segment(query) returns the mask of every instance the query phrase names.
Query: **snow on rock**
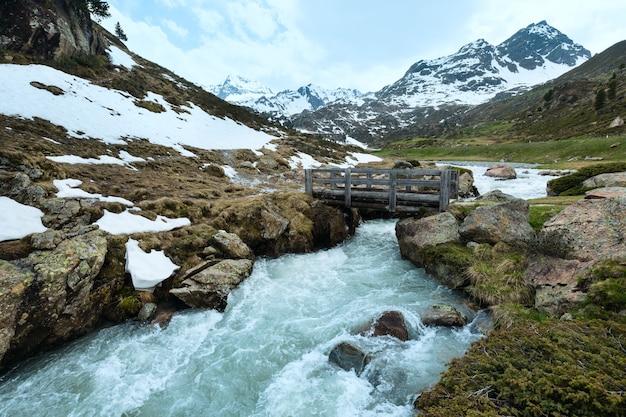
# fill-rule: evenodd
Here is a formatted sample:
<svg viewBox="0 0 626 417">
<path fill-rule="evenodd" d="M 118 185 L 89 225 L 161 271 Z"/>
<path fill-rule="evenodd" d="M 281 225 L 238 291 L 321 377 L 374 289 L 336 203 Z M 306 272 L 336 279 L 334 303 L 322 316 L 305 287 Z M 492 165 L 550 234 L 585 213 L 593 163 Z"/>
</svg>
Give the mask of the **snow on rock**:
<svg viewBox="0 0 626 417">
<path fill-rule="evenodd" d="M 129 206 L 134 206 L 134 203 L 121 197 L 115 197 L 111 196 L 107 197 L 97 194 L 89 193 L 83 190 L 76 188 L 82 184 L 82 181 L 74 179 L 66 179 L 64 180 L 54 180 L 53 183 L 58 190 L 57 195 L 58 198 L 93 198 L 105 202 L 117 202 Z"/>
<path fill-rule="evenodd" d="M 187 226 L 191 224 L 190 220 L 186 218 L 171 219 L 163 216 L 158 215 L 154 221 L 139 215 L 133 214 L 127 210 L 121 213 L 112 213 L 105 209 L 103 217 L 96 222 L 101 229 L 112 234 L 128 234 L 146 232 L 155 232 L 168 231 L 180 227 Z"/>
<path fill-rule="evenodd" d="M 144 252 L 139 246 L 139 242 L 130 238 L 126 244 L 126 262 L 125 269 L 131 276 L 133 285 L 136 290 L 153 291 L 156 286 L 169 277 L 180 267 L 175 264 L 161 251 L 152 250 L 148 253 Z"/>
<path fill-rule="evenodd" d="M 7 197 L 0 197 L 0 225 L 0 241 L 20 239 L 32 233 L 42 233 L 46 231 L 46 227 L 42 224 L 41 219 L 44 214 L 40 209 L 19 203 Z"/>
<path fill-rule="evenodd" d="M 221 119 L 207 113 L 192 103 L 182 107 L 189 113 L 180 114 L 174 111 L 169 103 L 160 95 L 150 92 L 143 99 L 160 104 L 166 110 L 158 114 L 134 105 L 135 98 L 126 92 L 100 87 L 86 80 L 43 65 L 26 65 L 0 64 L 0 79 L 12 81 L 0 84 L 0 114 L 25 118 L 41 118 L 66 128 L 70 135 L 79 138 L 97 138 L 112 144 L 125 144 L 124 138 L 144 138 L 153 143 L 184 151 L 183 146 L 191 146 L 203 149 L 236 149 L 240 148 L 259 149 L 277 137 L 253 129 L 230 119 Z M 60 88 L 64 93 L 55 95 L 46 90 L 32 86 L 31 81 Z"/>
</svg>

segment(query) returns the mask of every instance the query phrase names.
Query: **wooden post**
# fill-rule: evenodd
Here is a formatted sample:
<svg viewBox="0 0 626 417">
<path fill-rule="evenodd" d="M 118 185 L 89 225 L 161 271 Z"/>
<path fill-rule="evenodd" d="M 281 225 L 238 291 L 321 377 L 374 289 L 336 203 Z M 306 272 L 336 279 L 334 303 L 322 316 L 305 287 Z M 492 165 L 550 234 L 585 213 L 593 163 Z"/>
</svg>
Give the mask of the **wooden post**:
<svg viewBox="0 0 626 417">
<path fill-rule="evenodd" d="M 350 168 L 346 168 L 344 172 L 344 179 L 345 183 L 344 194 L 344 201 L 345 207 L 350 207 L 351 205 L 351 170 Z"/>
<path fill-rule="evenodd" d="M 312 172 L 310 168 L 309 169 L 305 169 L 305 191 L 308 195 L 312 196 L 313 194 L 312 179 Z"/>
<path fill-rule="evenodd" d="M 397 176 L 395 170 L 391 170 L 389 174 L 389 200 L 388 211 L 392 213 L 396 212 L 396 196 Z"/>
<path fill-rule="evenodd" d="M 457 199 L 459 198 L 459 184 L 460 174 L 458 170 L 451 170 L 450 192 L 450 198 Z"/>
<path fill-rule="evenodd" d="M 450 197 L 450 169 L 446 169 L 441 171 L 440 176 L 440 188 L 439 211 L 443 212 L 449 203 Z"/>
</svg>

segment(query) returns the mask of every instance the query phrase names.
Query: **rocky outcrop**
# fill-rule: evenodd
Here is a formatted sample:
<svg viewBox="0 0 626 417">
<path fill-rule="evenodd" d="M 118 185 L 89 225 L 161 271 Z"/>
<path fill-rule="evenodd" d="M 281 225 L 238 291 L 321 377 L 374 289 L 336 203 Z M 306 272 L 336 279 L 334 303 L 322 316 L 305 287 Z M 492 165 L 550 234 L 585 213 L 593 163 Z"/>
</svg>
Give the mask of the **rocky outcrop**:
<svg viewBox="0 0 626 417">
<path fill-rule="evenodd" d="M 100 322 L 103 309 L 110 301 L 113 294 L 123 281 L 123 276 L 116 280 L 104 281 L 98 277 L 107 255 L 107 238 L 105 233 L 95 230 L 60 242 L 56 248 L 51 250 L 36 250 L 26 258 L 12 262 L 0 261 L 0 347 L 0 363 L 9 364 L 27 357 L 40 350 L 85 334 L 92 329 Z"/>
<path fill-rule="evenodd" d="M 543 225 L 542 232 L 560 236 L 567 244 L 569 248 L 569 256 L 584 262 L 598 260 L 626 258 L 626 240 L 624 235 L 626 230 L 626 197 L 585 200 L 581 200 L 567 207 Z"/>
<path fill-rule="evenodd" d="M 0 195 L 7 196 L 23 204 L 34 205 L 43 199 L 46 195 L 45 190 L 40 186 L 32 184 L 31 179 L 28 175 L 22 172 L 17 172 L 12 176 L 8 176 L 8 178 L 2 178 L 2 182 L 0 184 Z M 42 175 L 41 171 L 34 174 L 40 176 Z"/>
<path fill-rule="evenodd" d="M 529 204 L 524 200 L 520 199 L 516 199 L 511 201 L 499 204 L 479 207 L 468 215 L 464 220 L 459 229 L 459 233 L 464 241 L 472 241 L 480 243 L 487 243 L 494 244 L 498 242 L 503 242 L 513 246 L 520 246 L 525 244 L 530 241 L 534 235 L 534 230 L 529 222 Z"/>
<path fill-rule="evenodd" d="M 467 317 L 460 311 L 454 307 L 448 305 L 436 304 L 428 308 L 421 313 L 421 320 L 424 325 L 429 326 L 461 327 L 467 325 Z"/>
<path fill-rule="evenodd" d="M 496 165 L 487 169 L 484 175 L 490 177 L 502 179 L 513 179 L 517 178 L 516 172 L 514 168 L 509 165 Z"/>
<path fill-rule="evenodd" d="M 191 307 L 198 308 L 215 309 L 219 311 L 224 311 L 227 303 L 227 298 L 231 291 L 237 287 L 240 283 L 252 273 L 253 267 L 253 261 L 246 259 L 227 259 L 220 262 L 194 274 L 187 278 L 182 282 L 183 286 L 171 289 L 170 293 Z"/>
<path fill-rule="evenodd" d="M 320 247 L 330 247 L 344 240 L 353 233 L 360 220 L 357 211 L 334 208 L 315 203 L 304 193 L 275 193 L 271 195 L 257 196 L 240 200 L 223 201 L 215 206 L 216 217 L 210 224 L 217 229 L 222 229 L 237 235 L 258 255 L 277 256 L 287 253 L 306 253 Z"/>
<path fill-rule="evenodd" d="M 49 60 L 82 55 L 104 55 L 107 43 L 94 29 L 87 6 L 78 2 L 66 0 L 54 0 L 46 2 L 31 0 L 5 0 L 0 5 L 0 45 L 5 49 L 33 55 L 39 58 Z"/>
</svg>

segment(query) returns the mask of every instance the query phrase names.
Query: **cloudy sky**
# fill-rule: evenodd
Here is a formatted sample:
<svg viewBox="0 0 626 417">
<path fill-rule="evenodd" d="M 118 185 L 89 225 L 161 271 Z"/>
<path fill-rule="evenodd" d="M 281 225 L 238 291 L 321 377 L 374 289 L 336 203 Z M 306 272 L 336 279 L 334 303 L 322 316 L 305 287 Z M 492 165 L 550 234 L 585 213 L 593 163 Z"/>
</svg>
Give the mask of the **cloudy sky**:
<svg viewBox="0 0 626 417">
<path fill-rule="evenodd" d="M 171 70 L 181 76 L 201 85 L 220 84 L 230 73 L 263 83 L 275 92 L 292 89 L 311 83 L 328 88 L 357 88 L 364 92 L 375 91 L 399 79 L 412 64 L 422 59 L 431 59 L 453 54 L 464 45 L 481 38 L 496 46 L 527 25 L 544 20 L 595 54 L 626 38 L 626 3 L 614 0 L 516 0 L 505 2 L 498 0 L 388 0 L 108 0 L 112 17 L 100 23 L 111 31 L 118 21 L 128 38 L 126 44 L 132 51 Z"/>
</svg>

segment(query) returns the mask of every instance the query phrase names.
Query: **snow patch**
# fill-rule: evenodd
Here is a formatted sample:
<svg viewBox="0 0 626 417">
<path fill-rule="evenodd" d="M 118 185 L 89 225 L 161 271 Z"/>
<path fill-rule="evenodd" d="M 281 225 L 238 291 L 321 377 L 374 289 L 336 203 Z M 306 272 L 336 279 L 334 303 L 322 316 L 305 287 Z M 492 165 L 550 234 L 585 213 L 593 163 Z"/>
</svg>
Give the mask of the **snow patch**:
<svg viewBox="0 0 626 417">
<path fill-rule="evenodd" d="M 180 218 L 172 219 L 158 215 L 155 220 L 151 220 L 140 215 L 133 214 L 128 210 L 121 213 L 113 213 L 105 209 L 103 217 L 99 219 L 96 223 L 102 230 L 112 234 L 127 234 L 149 232 L 156 232 L 169 231 L 180 227 L 187 226 L 191 224 L 190 220 L 186 218 Z"/>
<path fill-rule="evenodd" d="M 42 223 L 41 219 L 44 214 L 41 210 L 31 206 L 21 204 L 8 197 L 0 197 L 0 211 L 2 214 L 0 217 L 0 241 L 20 239 L 32 233 L 44 233 L 47 229 Z"/>
<path fill-rule="evenodd" d="M 129 206 L 134 206 L 134 203 L 121 197 L 115 197 L 111 196 L 107 197 L 97 194 L 89 193 L 83 190 L 76 188 L 82 184 L 82 181 L 74 179 L 66 179 L 64 180 L 54 180 L 53 183 L 58 190 L 57 195 L 58 198 L 91 198 L 106 202 L 117 202 Z"/>
<path fill-rule="evenodd" d="M 153 291 L 155 287 L 163 281 L 171 276 L 173 272 L 181 267 L 175 264 L 165 255 L 163 251 L 152 250 L 148 253 L 144 252 L 139 246 L 139 242 L 130 238 L 126 245 L 126 262 L 125 269 L 131 276 L 133 285 L 136 290 Z"/>
</svg>

